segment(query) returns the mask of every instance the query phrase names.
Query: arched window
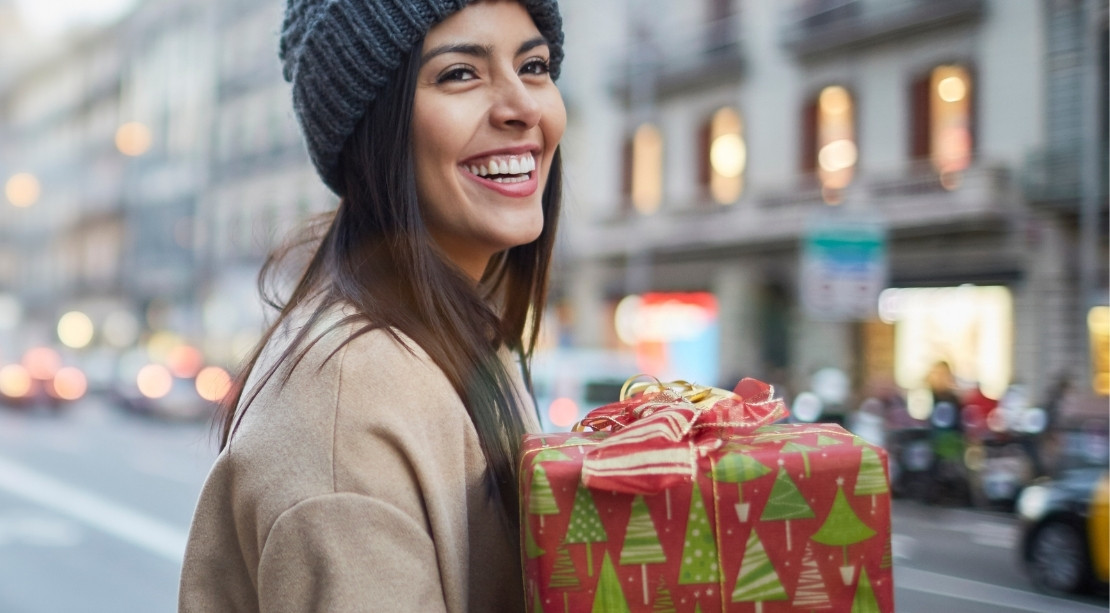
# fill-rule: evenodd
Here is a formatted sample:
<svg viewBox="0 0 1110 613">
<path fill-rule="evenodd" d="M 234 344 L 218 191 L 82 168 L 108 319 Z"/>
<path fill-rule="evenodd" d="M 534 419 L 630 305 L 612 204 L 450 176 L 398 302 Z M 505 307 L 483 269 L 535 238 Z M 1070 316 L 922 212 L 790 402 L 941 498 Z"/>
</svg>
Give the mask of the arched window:
<svg viewBox="0 0 1110 613">
<path fill-rule="evenodd" d="M 946 175 L 966 169 L 970 165 L 973 154 L 973 86 L 971 74 L 967 68 L 956 65 L 943 65 L 935 68 L 914 83 L 913 98 L 913 114 L 912 155 L 918 159 L 928 159 L 939 173 Z"/>
<path fill-rule="evenodd" d="M 703 127 L 699 147 L 699 178 L 702 185 L 714 201 L 720 204 L 731 204 L 739 198 L 743 190 L 743 181 L 747 158 L 746 143 L 743 136 L 742 121 L 738 112 L 732 108 L 724 107 L 715 112 Z"/>
<path fill-rule="evenodd" d="M 639 126 L 624 146 L 623 192 L 628 202 L 640 213 L 648 214 L 656 212 L 662 200 L 663 143 L 661 132 L 652 123 L 644 123 Z"/>
<path fill-rule="evenodd" d="M 803 112 L 803 144 L 802 171 L 815 174 L 829 202 L 838 201 L 838 191 L 849 185 L 853 179 L 858 156 L 855 120 L 856 113 L 855 102 L 850 92 L 842 85 L 831 85 L 825 87 L 805 105 Z"/>
</svg>

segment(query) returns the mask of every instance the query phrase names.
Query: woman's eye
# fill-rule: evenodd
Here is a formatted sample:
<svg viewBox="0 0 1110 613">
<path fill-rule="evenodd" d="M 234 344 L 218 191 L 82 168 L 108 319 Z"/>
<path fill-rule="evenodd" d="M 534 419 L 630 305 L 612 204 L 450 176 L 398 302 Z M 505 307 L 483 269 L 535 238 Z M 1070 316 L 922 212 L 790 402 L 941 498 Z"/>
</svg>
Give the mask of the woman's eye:
<svg viewBox="0 0 1110 613">
<path fill-rule="evenodd" d="M 469 81 L 476 78 L 474 71 L 469 68 L 463 67 L 454 67 L 442 73 L 437 80 L 437 83 L 443 83 L 452 81 L 461 82 Z"/>
<path fill-rule="evenodd" d="M 549 65 L 547 60 L 536 58 L 528 61 L 521 67 L 520 72 L 523 74 L 541 75 L 549 73 Z"/>
</svg>

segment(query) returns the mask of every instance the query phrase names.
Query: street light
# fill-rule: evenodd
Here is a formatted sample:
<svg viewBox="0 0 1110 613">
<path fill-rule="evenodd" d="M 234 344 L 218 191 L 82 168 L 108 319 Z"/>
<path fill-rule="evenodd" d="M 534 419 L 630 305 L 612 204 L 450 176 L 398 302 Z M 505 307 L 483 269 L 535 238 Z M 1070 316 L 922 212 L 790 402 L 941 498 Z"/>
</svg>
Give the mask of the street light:
<svg viewBox="0 0 1110 613">
<path fill-rule="evenodd" d="M 125 155 L 133 157 L 141 156 L 149 150 L 152 140 L 152 136 L 149 128 L 145 125 L 139 122 L 129 122 L 121 125 L 117 130 L 115 136 L 115 143 L 119 151 Z"/>
<path fill-rule="evenodd" d="M 20 172 L 11 176 L 6 183 L 5 188 L 5 193 L 7 198 L 12 205 L 22 208 L 31 206 L 37 202 L 41 193 L 41 187 L 37 178 L 32 174 L 28 172 Z"/>
</svg>

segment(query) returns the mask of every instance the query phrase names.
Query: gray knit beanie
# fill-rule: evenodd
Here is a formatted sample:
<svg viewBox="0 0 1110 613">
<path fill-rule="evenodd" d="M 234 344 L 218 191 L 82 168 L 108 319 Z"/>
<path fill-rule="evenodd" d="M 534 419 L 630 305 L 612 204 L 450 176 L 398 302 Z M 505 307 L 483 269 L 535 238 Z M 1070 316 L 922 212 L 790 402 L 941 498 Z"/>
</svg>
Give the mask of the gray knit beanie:
<svg viewBox="0 0 1110 613">
<path fill-rule="evenodd" d="M 432 27 L 475 0 L 288 0 L 280 41 L 279 53 L 285 79 L 292 83 L 293 103 L 313 163 L 326 184 L 339 194 L 339 156 L 345 143 L 377 95 L 394 75 L 402 60 Z M 550 45 L 550 74 L 557 79 L 563 54 L 562 22 L 556 0 L 520 0 Z"/>
</svg>

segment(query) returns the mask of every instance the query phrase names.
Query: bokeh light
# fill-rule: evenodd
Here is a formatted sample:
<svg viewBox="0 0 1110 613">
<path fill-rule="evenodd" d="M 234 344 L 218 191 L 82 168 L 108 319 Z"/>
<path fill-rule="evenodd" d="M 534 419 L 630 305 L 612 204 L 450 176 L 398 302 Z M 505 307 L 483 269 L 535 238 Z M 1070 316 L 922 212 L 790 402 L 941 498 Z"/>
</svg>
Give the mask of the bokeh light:
<svg viewBox="0 0 1110 613">
<path fill-rule="evenodd" d="M 59 369 L 54 378 L 51 387 L 52 395 L 63 400 L 76 400 L 82 397 L 87 390 L 87 378 L 81 370 L 75 367 L 70 366 Z"/>
<path fill-rule="evenodd" d="M 166 355 L 166 364 L 174 376 L 181 378 L 191 378 L 197 375 L 203 366 L 203 358 L 200 351 L 196 348 L 189 345 L 182 344 L 174 347 L 169 350 Z"/>
<path fill-rule="evenodd" d="M 30 393 L 32 386 L 32 379 L 26 368 L 20 364 L 9 364 L 0 369 L 0 393 L 10 398 L 21 398 L 26 396 Z"/>
<path fill-rule="evenodd" d="M 569 427 L 577 421 L 579 409 L 576 402 L 570 398 L 565 397 L 561 397 L 553 400 L 549 408 L 549 417 L 553 425 L 561 427 Z"/>
<path fill-rule="evenodd" d="M 164 397 L 170 392 L 173 382 L 173 377 L 169 370 L 164 366 L 157 364 L 148 364 L 140 369 L 136 378 L 136 382 L 140 393 L 148 398 L 155 399 Z"/>
<path fill-rule="evenodd" d="M 6 183 L 5 188 L 5 193 L 7 198 L 12 205 L 23 208 L 31 206 L 37 202 L 41 194 L 41 187 L 39 181 L 32 173 L 22 172 L 11 176 Z"/>
<path fill-rule="evenodd" d="M 211 402 L 221 402 L 231 389 L 231 379 L 229 373 L 221 367 L 215 366 L 209 366 L 200 370 L 196 377 L 195 384 L 197 393 L 203 398 Z"/>
<path fill-rule="evenodd" d="M 152 136 L 148 127 L 141 123 L 137 122 L 129 122 L 120 126 L 117 130 L 115 137 L 115 143 L 119 151 L 125 155 L 134 157 L 142 155 L 148 151 L 151 145 L 152 140 Z"/>
<path fill-rule="evenodd" d="M 57 327 L 57 332 L 59 340 L 68 347 L 78 349 L 88 346 L 94 335 L 94 326 L 92 321 L 85 313 L 78 311 L 71 311 L 64 314 L 59 320 Z"/>
<path fill-rule="evenodd" d="M 33 348 L 29 350 L 24 354 L 22 364 L 33 379 L 44 381 L 53 378 L 56 373 L 61 367 L 61 359 L 57 351 L 49 347 L 42 346 Z"/>
<path fill-rule="evenodd" d="M 111 312 L 105 317 L 101 329 L 101 333 L 105 342 L 110 345 L 117 348 L 125 348 L 135 343 L 138 338 L 140 330 L 139 323 L 136 317 L 128 311 L 119 310 Z"/>
</svg>

